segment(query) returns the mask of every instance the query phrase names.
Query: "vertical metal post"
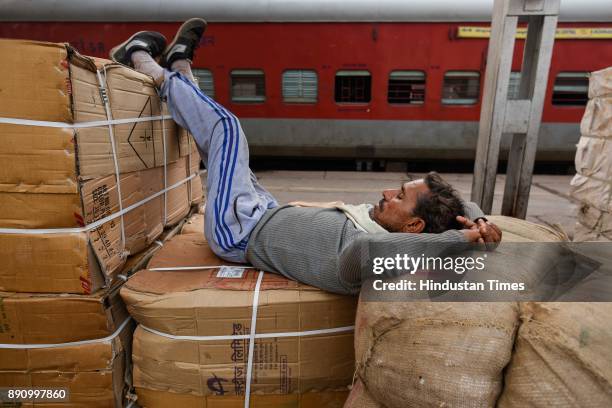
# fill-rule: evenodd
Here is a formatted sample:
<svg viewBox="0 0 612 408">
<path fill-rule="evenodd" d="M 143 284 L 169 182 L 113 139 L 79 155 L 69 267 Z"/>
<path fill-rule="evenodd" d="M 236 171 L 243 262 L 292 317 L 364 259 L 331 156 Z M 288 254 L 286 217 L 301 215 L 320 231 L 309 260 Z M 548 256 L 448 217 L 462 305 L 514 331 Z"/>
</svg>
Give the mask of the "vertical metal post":
<svg viewBox="0 0 612 408">
<path fill-rule="evenodd" d="M 492 208 L 502 134 L 514 133 L 508 160 L 508 169 L 502 209 L 502 214 L 525 218 L 526 214 L 546 86 L 548 77 L 560 0 L 495 0 L 485 76 L 484 88 L 471 199 L 482 207 L 484 213 L 490 213 Z M 508 87 L 512 63 L 517 25 L 519 21 L 528 23 L 528 30 L 521 73 L 521 80 L 518 100 L 508 100 Z"/>
</svg>

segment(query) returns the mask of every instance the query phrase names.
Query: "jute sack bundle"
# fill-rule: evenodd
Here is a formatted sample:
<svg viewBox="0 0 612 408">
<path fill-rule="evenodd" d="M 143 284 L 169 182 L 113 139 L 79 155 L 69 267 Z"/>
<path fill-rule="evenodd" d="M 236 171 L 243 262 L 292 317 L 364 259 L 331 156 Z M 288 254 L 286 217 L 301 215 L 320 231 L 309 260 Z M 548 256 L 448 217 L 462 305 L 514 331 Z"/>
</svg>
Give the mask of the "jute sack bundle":
<svg viewBox="0 0 612 408">
<path fill-rule="evenodd" d="M 542 303 L 530 302 L 521 304 L 520 309 L 521 326 L 518 332 L 515 348 L 510 365 L 505 376 L 505 386 L 498 405 L 500 408 L 519 407 L 612 407 L 612 327 L 612 303 Z"/>
<path fill-rule="evenodd" d="M 359 302 L 355 335 L 357 374 L 375 401 L 384 403 L 384 407 L 489 407 L 494 405 L 501 391 L 502 383 L 502 371 L 510 360 L 515 333 L 518 325 L 518 307 L 516 303 L 436 303 L 414 302 Z"/>
</svg>

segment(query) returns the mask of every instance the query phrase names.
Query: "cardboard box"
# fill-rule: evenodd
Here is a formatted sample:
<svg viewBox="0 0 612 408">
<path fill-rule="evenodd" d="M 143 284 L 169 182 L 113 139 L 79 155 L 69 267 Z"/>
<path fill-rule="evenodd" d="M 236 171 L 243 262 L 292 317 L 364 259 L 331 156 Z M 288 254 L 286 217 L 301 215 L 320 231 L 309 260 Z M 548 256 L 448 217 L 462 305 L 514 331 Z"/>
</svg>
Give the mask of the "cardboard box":
<svg viewBox="0 0 612 408">
<path fill-rule="evenodd" d="M 70 401 L 62 404 L 40 403 L 33 404 L 29 403 L 18 404 L 22 407 L 55 407 L 59 405 L 63 407 L 97 407 L 101 408 L 116 407 L 123 407 L 123 399 L 127 389 L 125 380 L 127 373 L 129 379 L 130 355 L 130 347 L 133 324 L 127 324 L 119 334 L 112 339 L 81 344 L 68 344 L 61 347 L 20 349 L 0 349 L 0 387 L 60 387 L 69 389 Z"/>
<path fill-rule="evenodd" d="M 166 334 L 185 336 L 204 336 L 250 334 L 253 295 L 259 271 L 248 269 L 240 276 L 226 278 L 218 276 L 219 268 L 210 270 L 168 271 L 139 270 L 122 288 L 121 293 L 131 315 L 142 325 Z M 135 335 L 133 355 L 134 367 L 134 384 L 137 388 L 198 397 L 200 407 L 211 396 L 219 394 L 238 401 L 244 396 L 249 340 L 189 341 L 164 337 L 139 328 Z M 318 335 L 262 338 L 255 340 L 251 394 L 285 396 L 287 401 L 301 399 L 303 394 L 346 390 L 352 379 L 354 368 L 353 335 L 352 330 Z M 353 325 L 357 298 L 327 293 L 271 273 L 266 273 L 261 284 L 256 333 L 280 333 L 339 328 Z M 152 259 L 148 268 L 213 265 L 230 265 L 214 255 L 200 234 L 187 234 L 173 237 Z"/>
<path fill-rule="evenodd" d="M 112 334 L 129 316 L 124 304 L 119 295 L 119 287 L 109 290 L 103 290 L 91 295 L 55 295 L 16 293 L 0 293 L 0 344 L 53 344 L 103 338 Z"/>
<path fill-rule="evenodd" d="M 198 396 L 186 394 L 179 394 L 168 391 L 158 391 L 136 387 L 137 399 L 138 404 L 144 408 L 163 408 L 170 407 L 193 408 L 244 408 L 244 398 L 233 396 Z M 250 404 L 251 408 L 276 408 L 280 407 L 303 408 L 342 408 L 348 396 L 348 391 L 326 391 L 300 394 L 270 395 L 251 395 Z"/>
<path fill-rule="evenodd" d="M 19 228 L 42 229 L 81 227 L 119 211 L 119 200 L 109 126 L 105 125 L 85 128 L 36 126 L 20 124 L 0 124 L 0 158 L 3 163 L 0 173 L 0 228 Z M 0 117 L 79 124 L 92 121 L 106 121 L 107 117 L 97 71 L 101 71 L 113 119 L 142 118 L 166 114 L 151 78 L 119 64 L 82 56 L 67 45 L 18 40 L 0 40 L 0 52 L 7 56 L 0 68 Z M 110 283 L 125 262 L 126 256 L 145 249 L 162 232 L 164 225 L 164 201 L 166 205 L 167 224 L 174 224 L 187 214 L 190 203 L 196 200 L 197 182 L 188 182 L 133 210 L 88 232 L 43 234 L 0 234 L 0 258 L 7 260 L 0 265 L 0 290 L 21 292 L 76 293 L 91 293 Z M 180 132 L 172 119 L 113 125 L 123 209 L 163 190 L 164 143 L 168 186 L 183 180 L 200 160 L 186 132 Z M 126 242 L 121 241 L 121 221 L 125 228 Z"/>
</svg>

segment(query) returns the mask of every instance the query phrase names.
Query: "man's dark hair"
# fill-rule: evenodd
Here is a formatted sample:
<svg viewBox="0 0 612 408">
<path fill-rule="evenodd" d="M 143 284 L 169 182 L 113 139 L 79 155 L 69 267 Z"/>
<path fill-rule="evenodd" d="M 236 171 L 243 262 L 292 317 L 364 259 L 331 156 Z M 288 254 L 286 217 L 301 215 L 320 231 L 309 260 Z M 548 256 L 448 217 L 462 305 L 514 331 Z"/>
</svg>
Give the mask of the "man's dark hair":
<svg viewBox="0 0 612 408">
<path fill-rule="evenodd" d="M 465 212 L 463 202 L 457 191 L 436 172 L 430 172 L 425 176 L 424 181 L 430 191 L 419 195 L 413 213 L 413 215 L 423 219 L 425 223 L 425 229 L 421 232 L 430 233 L 440 233 L 450 229 L 462 229 L 463 225 L 456 220 L 456 216 L 465 216 Z"/>
</svg>

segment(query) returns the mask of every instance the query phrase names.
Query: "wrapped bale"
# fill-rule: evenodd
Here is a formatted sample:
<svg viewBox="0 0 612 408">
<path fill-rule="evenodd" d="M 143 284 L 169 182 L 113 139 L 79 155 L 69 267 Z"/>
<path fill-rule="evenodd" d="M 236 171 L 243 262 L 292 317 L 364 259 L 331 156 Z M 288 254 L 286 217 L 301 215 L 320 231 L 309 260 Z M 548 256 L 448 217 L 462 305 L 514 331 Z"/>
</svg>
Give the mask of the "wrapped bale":
<svg viewBox="0 0 612 408">
<path fill-rule="evenodd" d="M 513 356 L 505 375 L 505 387 L 498 404 L 499 408 L 516 407 L 608 407 L 612 406 L 612 333 L 612 303 L 542 303 L 529 302 L 520 305 L 521 326 L 518 332 Z"/>
<path fill-rule="evenodd" d="M 133 347 L 134 379 L 139 404 L 148 407 L 179 405 L 189 407 L 243 407 L 248 382 L 249 340 L 255 290 L 261 273 L 252 269 L 233 268 L 213 254 L 201 234 L 191 233 L 174 237 L 154 256 L 147 269 L 136 273 L 122 288 L 121 293 L 131 315 L 141 324 L 135 334 Z M 354 372 L 353 326 L 356 298 L 326 293 L 267 272 L 260 282 L 256 320 L 256 334 L 267 336 L 254 339 L 251 386 L 251 407 L 267 407 L 288 405 L 306 407 L 342 407 Z M 212 265 L 211 269 L 162 271 L 155 268 L 199 267 Z M 231 336 L 217 341 L 209 336 Z"/>
<path fill-rule="evenodd" d="M 198 165 L 197 151 L 185 132 L 178 132 L 174 122 L 160 117 L 166 113 L 151 78 L 121 65 L 82 56 L 67 45 L 18 40 L 0 40 L 0 52 L 11 57 L 5 59 L 0 67 L 0 135 L 0 157 L 3 163 L 0 173 L 0 256 L 4 261 L 0 266 L 0 290 L 17 292 L 76 293 L 92 293 L 111 282 L 124 263 L 127 255 L 143 250 L 153 242 L 167 224 L 176 223 L 188 213 L 191 199 L 197 200 L 197 188 L 188 177 Z M 94 227 L 90 224 L 112 216 L 117 217 Z M 130 210 L 118 216 L 120 208 Z M 109 124 L 109 119 L 122 122 Z"/>
<path fill-rule="evenodd" d="M 0 368 L 0 387 L 14 388 L 27 387 L 59 387 L 68 389 L 69 401 L 61 404 L 67 407 L 122 407 L 125 394 L 128 388 L 126 377 L 130 371 L 131 339 L 133 326 L 118 293 L 114 290 L 90 295 L 70 295 L 64 296 L 8 293 L 0 294 Z M 35 404 L 24 403 L 19 406 L 29 407 Z M 34 406 L 47 406 L 37 402 Z"/>
<path fill-rule="evenodd" d="M 488 303 L 424 302 L 365 302 L 363 289 L 356 320 L 355 345 L 358 377 L 363 383 L 363 388 L 356 387 L 361 399 L 365 395 L 385 407 L 419 406 L 424 407 L 456 406 L 461 407 L 485 407 L 494 406 L 502 390 L 504 368 L 510 360 L 516 331 L 519 323 L 518 304 L 497 302 Z M 495 251 L 487 253 L 485 279 L 499 278 L 506 281 L 528 282 L 527 287 L 535 287 L 547 272 L 547 267 L 555 257 L 560 243 L 567 240 L 565 234 L 548 227 L 504 216 L 489 216 L 489 220 L 497 224 L 503 230 L 503 239 Z M 476 281 L 478 274 L 472 274 L 470 280 Z M 545 245 L 532 245 L 538 241 Z"/>
<path fill-rule="evenodd" d="M 355 342 L 357 374 L 374 400 L 389 408 L 410 406 L 427 407 L 453 406 L 460 407 L 489 407 L 494 405 L 501 391 L 504 368 L 510 360 L 515 332 L 518 325 L 518 306 L 514 303 L 434 303 L 412 302 L 359 302 L 356 321 Z"/>
<path fill-rule="evenodd" d="M 574 237 L 574 241 L 595 241 L 599 240 L 608 241 L 612 240 L 612 92 L 612 67 L 591 73 L 589 87 L 589 100 L 581 124 L 581 137 L 577 146 L 575 164 L 577 173 L 571 182 L 570 194 L 581 202 L 578 213 Z"/>
</svg>

